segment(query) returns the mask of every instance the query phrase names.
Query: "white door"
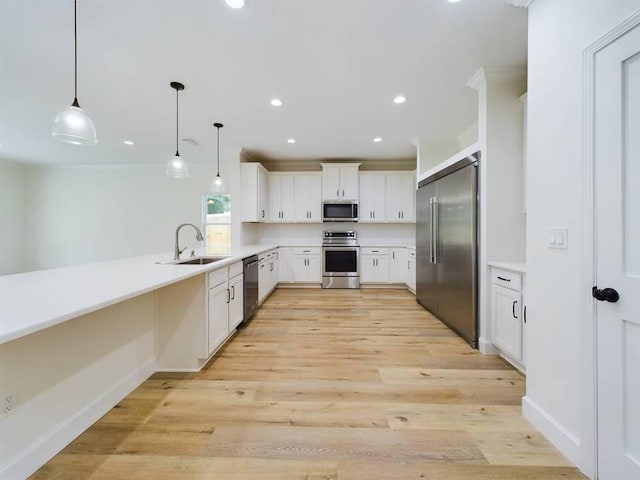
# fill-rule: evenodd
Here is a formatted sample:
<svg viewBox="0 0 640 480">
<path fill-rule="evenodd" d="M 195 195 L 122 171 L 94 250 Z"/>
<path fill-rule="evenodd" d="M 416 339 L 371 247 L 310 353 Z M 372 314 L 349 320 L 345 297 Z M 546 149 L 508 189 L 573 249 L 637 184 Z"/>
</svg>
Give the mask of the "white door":
<svg viewBox="0 0 640 480">
<path fill-rule="evenodd" d="M 240 274 L 229 281 L 230 297 L 231 297 L 229 307 L 229 331 L 233 331 L 242 321 L 244 316 L 243 299 L 243 275 Z"/>
<path fill-rule="evenodd" d="M 348 200 L 359 200 L 359 165 L 350 166 L 342 166 L 340 169 L 340 198 Z"/>
<path fill-rule="evenodd" d="M 223 341 L 227 336 L 229 332 L 228 312 L 228 308 L 230 300 L 230 291 L 228 288 L 228 282 L 224 282 L 218 286 L 209 290 L 208 297 L 208 345 L 209 353 L 213 352 Z"/>
<path fill-rule="evenodd" d="M 308 200 L 309 210 L 309 221 L 314 222 L 322 222 L 322 177 L 318 175 L 309 176 Z"/>
<path fill-rule="evenodd" d="M 598 479 L 603 480 L 640 480 L 640 34 L 640 24 L 596 54 L 595 63 L 595 95 L 594 130 L 595 140 L 596 275 L 600 298 L 608 294 L 608 301 L 596 301 L 598 378 Z M 604 288 L 615 289 L 619 294 L 619 301 L 615 302 L 615 293 Z"/>
</svg>

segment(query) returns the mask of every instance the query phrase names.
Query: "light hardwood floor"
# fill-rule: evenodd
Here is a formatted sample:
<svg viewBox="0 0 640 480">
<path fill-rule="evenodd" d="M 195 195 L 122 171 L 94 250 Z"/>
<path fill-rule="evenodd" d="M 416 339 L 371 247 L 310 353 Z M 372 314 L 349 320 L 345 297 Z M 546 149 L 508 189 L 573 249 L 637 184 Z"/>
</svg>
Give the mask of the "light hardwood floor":
<svg viewBox="0 0 640 480">
<path fill-rule="evenodd" d="M 498 357 L 479 354 L 415 302 L 415 297 L 405 290 L 343 290 L 279 289 L 270 297 L 247 327 L 242 329 L 199 374 L 157 374 L 152 377 L 31 477 L 35 479 L 189 479 L 266 480 L 321 479 L 374 480 L 386 479 L 475 480 L 575 480 L 585 478 L 521 417 L 520 403 L 525 391 L 524 377 Z"/>
</svg>

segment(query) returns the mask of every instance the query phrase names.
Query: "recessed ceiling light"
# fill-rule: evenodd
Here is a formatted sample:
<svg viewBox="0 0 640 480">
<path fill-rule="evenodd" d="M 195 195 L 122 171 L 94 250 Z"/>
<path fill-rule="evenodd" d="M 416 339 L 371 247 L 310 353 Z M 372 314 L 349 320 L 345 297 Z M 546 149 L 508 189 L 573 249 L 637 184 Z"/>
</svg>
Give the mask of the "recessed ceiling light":
<svg viewBox="0 0 640 480">
<path fill-rule="evenodd" d="M 123 143 L 130 146 L 135 145 L 135 143 L 134 142 L 129 140 L 125 140 Z"/>
<path fill-rule="evenodd" d="M 0 147 L 3 147 L 3 144 L 0 144 Z"/>
<path fill-rule="evenodd" d="M 291 144 L 295 144 L 296 142 L 296 140 L 292 138 L 289 138 L 287 141 L 287 143 Z"/>
<path fill-rule="evenodd" d="M 400 104 L 405 103 L 407 99 L 406 96 L 402 95 L 397 95 L 393 100 L 394 103 L 396 104 Z"/>
<path fill-rule="evenodd" d="M 461 1 L 462 0 L 448 0 L 450 4 L 451 3 L 457 3 Z"/>
<path fill-rule="evenodd" d="M 373 140 L 373 142 L 378 143 L 382 142 L 382 138 L 380 137 L 375 137 Z"/>
<path fill-rule="evenodd" d="M 273 98 L 275 99 L 272 99 L 270 103 L 271 103 L 272 106 L 279 107 L 283 105 L 283 101 L 277 98 Z"/>
<path fill-rule="evenodd" d="M 239 9 L 244 7 L 245 5 L 245 0 L 225 0 L 225 3 L 230 7 L 234 9 Z"/>
</svg>

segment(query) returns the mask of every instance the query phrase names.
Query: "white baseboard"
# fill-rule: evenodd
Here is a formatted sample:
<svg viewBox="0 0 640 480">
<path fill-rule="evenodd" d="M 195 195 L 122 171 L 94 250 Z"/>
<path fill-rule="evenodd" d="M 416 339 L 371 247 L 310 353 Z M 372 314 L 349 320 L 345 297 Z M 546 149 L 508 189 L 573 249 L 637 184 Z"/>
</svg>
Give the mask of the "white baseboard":
<svg viewBox="0 0 640 480">
<path fill-rule="evenodd" d="M 27 478 L 64 448 L 77 437 L 141 384 L 156 371 L 156 360 L 154 358 L 149 360 L 139 368 L 100 395 L 84 408 L 72 416 L 66 419 L 57 428 L 45 433 L 34 443 L 23 451 L 19 457 L 0 467 L 0 479 L 9 479 Z"/>
<path fill-rule="evenodd" d="M 522 399 L 522 412 L 524 417 L 538 430 L 563 454 L 575 465 L 580 465 L 581 456 L 579 439 L 565 428 L 555 419 L 527 396 Z"/>
<path fill-rule="evenodd" d="M 496 355 L 501 351 L 494 346 L 492 342 L 481 336 L 478 341 L 478 346 L 480 352 L 486 355 Z"/>
</svg>

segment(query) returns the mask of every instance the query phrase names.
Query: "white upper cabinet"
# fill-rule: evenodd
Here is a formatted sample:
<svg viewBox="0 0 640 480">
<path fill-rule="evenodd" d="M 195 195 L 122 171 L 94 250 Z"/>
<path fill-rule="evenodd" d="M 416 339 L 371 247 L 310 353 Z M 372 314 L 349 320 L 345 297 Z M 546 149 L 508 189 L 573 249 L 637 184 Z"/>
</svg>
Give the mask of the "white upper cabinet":
<svg viewBox="0 0 640 480">
<path fill-rule="evenodd" d="M 386 216 L 385 212 L 386 208 L 386 176 L 384 173 L 364 172 L 360 172 L 360 180 L 359 223 L 374 222 L 385 222 Z"/>
<path fill-rule="evenodd" d="M 359 169 L 360 163 L 328 164 L 322 163 L 323 170 L 322 181 L 322 200 L 359 200 Z"/>
<path fill-rule="evenodd" d="M 241 204 L 241 222 L 267 222 L 269 219 L 269 191 L 268 172 L 260 163 L 254 162 L 248 163 L 241 163 L 241 182 L 243 186 Z"/>
<path fill-rule="evenodd" d="M 319 174 L 310 174 L 296 173 L 294 176 L 294 222 L 306 222 L 310 223 L 317 222 L 322 222 L 321 212 L 322 192 L 322 176 Z"/>
<path fill-rule="evenodd" d="M 269 174 L 269 222 L 294 222 L 294 175 L 289 174 L 285 175 L 274 173 Z"/>
<path fill-rule="evenodd" d="M 415 222 L 415 175 L 412 171 L 411 173 L 389 173 L 386 177 L 387 182 L 386 185 L 386 222 Z"/>
</svg>

